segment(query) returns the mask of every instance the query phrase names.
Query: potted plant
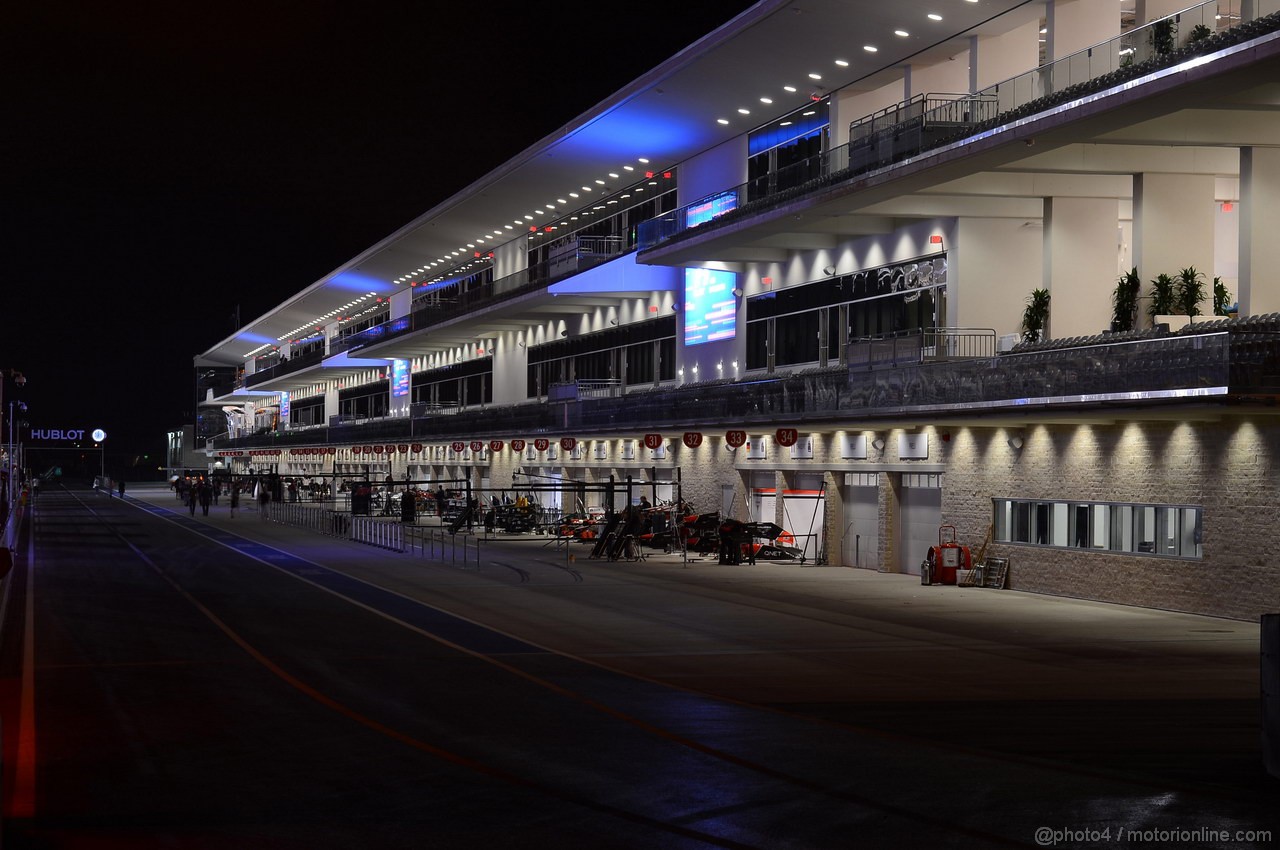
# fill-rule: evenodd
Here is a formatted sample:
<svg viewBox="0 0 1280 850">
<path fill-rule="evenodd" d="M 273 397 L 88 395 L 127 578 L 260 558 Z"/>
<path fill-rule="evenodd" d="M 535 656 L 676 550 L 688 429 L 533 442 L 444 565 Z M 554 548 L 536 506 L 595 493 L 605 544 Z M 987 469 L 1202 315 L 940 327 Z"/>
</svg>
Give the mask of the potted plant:
<svg viewBox="0 0 1280 850">
<path fill-rule="evenodd" d="M 1213 308 L 1215 316 L 1225 316 L 1229 315 L 1232 297 L 1220 277 L 1215 276 L 1213 280 Z"/>
<path fill-rule="evenodd" d="M 1153 52 L 1157 57 L 1171 53 L 1175 47 L 1177 30 L 1175 20 L 1171 17 L 1156 21 L 1151 26 L 1150 41 Z"/>
<path fill-rule="evenodd" d="M 1176 288 L 1175 305 L 1179 314 L 1192 317 L 1202 315 L 1198 305 L 1208 299 L 1205 290 L 1205 275 L 1193 266 L 1181 269 L 1176 279 Z"/>
<path fill-rule="evenodd" d="M 1188 45 L 1193 45 L 1209 37 L 1213 34 L 1209 27 L 1202 23 L 1194 26 L 1191 30 L 1188 37 Z"/>
<path fill-rule="evenodd" d="M 1137 319 L 1138 299 L 1140 294 L 1141 283 L 1136 267 L 1118 278 L 1112 295 L 1113 307 L 1111 326 L 1112 332 L 1123 332 L 1133 330 Z"/>
<path fill-rule="evenodd" d="M 1176 291 L 1174 279 L 1170 275 L 1162 273 L 1152 280 L 1150 294 L 1151 303 L 1148 307 L 1148 314 L 1154 318 L 1161 316 L 1169 316 L 1174 312 Z"/>
<path fill-rule="evenodd" d="M 1034 289 L 1028 298 L 1022 321 L 1022 338 L 1024 342 L 1037 342 L 1045 337 L 1049 314 L 1050 294 L 1048 290 L 1043 288 Z"/>
</svg>

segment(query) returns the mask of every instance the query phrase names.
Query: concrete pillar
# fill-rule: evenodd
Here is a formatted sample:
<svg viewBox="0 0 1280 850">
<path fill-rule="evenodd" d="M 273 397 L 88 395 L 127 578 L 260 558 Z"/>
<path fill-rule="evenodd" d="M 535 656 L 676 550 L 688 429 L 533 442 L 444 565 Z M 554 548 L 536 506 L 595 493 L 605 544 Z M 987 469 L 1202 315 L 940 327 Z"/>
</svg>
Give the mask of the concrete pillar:
<svg viewBox="0 0 1280 850">
<path fill-rule="evenodd" d="M 1280 230 L 1280 204 L 1273 199 L 1280 198 L 1280 150 L 1272 148 L 1242 148 L 1240 154 L 1239 279 L 1237 293 L 1241 315 L 1280 312 L 1280 284 L 1276 279 L 1276 269 L 1280 268 L 1280 241 L 1275 237 Z"/>
<path fill-rule="evenodd" d="M 1116 277 L 1117 237 L 1119 206 L 1115 199 L 1059 197 L 1045 199 L 1043 237 L 1043 287 L 1051 292 L 1050 333 L 1053 337 L 1085 336 L 1099 333 L 1110 327 L 1112 294 Z"/>
<path fill-rule="evenodd" d="M 975 92 L 1035 69 L 1039 63 L 1039 25 L 1037 21 L 1032 21 L 1015 29 L 997 36 L 979 36 L 970 38 L 969 66 L 971 90 Z"/>
<path fill-rule="evenodd" d="M 1175 14 L 1191 5 L 1183 0 L 1136 0 L 1135 9 L 1135 21 L 1140 25 Z"/>
<path fill-rule="evenodd" d="M 1046 7 L 1046 58 L 1050 63 L 1120 35 L 1120 15 L 1119 4 L 1111 0 L 1048 0 Z"/>
<path fill-rule="evenodd" d="M 1133 260 L 1146 292 L 1152 279 L 1162 273 L 1176 275 L 1181 269 L 1191 266 L 1205 273 L 1207 280 L 1211 280 L 1214 266 L 1215 200 L 1215 181 L 1213 175 L 1145 173 L 1134 175 L 1133 201 L 1134 215 Z M 1211 312 L 1211 304 L 1201 306 L 1201 312 Z"/>
</svg>

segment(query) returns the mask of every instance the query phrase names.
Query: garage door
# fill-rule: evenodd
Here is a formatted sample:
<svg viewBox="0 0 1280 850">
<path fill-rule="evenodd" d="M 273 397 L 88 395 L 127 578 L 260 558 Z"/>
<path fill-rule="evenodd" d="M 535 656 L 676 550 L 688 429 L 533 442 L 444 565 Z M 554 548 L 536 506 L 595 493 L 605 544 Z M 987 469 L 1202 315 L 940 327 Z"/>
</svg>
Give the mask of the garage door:
<svg viewBox="0 0 1280 850">
<path fill-rule="evenodd" d="M 843 494 L 844 512 L 843 534 L 841 540 L 841 565 L 871 569 L 879 569 L 879 473 L 850 473 L 845 476 L 846 483 Z"/>
<path fill-rule="evenodd" d="M 927 555 L 929 548 L 938 543 L 938 530 L 942 520 L 942 474 L 903 473 L 900 494 L 900 528 L 897 564 L 899 571 L 915 575 L 920 574 L 920 564 Z"/>
</svg>

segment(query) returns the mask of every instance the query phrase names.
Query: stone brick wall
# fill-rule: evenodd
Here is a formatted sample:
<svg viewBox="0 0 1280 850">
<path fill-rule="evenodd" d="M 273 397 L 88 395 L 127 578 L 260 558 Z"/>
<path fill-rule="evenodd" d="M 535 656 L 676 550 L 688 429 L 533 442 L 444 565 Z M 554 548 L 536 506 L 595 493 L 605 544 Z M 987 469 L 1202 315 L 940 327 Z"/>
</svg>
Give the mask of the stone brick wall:
<svg viewBox="0 0 1280 850">
<path fill-rule="evenodd" d="M 1033 426 L 1022 429 L 953 428 L 944 489 L 944 515 L 957 526 L 962 540 L 981 541 L 992 521 L 992 498 L 1100 501 L 1203 506 L 1203 560 L 1189 560 L 1010 544 L 993 544 L 989 554 L 1009 557 L 1011 585 L 1015 589 L 1253 620 L 1263 612 L 1280 610 L 1280 540 L 1276 536 L 1275 478 L 1272 467 L 1280 439 L 1280 431 L 1264 419 L 1234 418 L 1223 421 L 1185 422 L 1155 421 Z M 1016 436 L 1024 441 L 1021 450 L 1010 447 L 1009 440 Z"/>
</svg>

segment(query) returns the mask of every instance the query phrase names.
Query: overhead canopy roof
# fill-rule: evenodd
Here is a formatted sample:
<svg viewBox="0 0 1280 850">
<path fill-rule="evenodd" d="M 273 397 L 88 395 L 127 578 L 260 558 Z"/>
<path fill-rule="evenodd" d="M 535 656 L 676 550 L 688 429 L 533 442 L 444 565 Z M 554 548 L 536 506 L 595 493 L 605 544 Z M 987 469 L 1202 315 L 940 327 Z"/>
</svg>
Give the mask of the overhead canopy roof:
<svg viewBox="0 0 1280 850">
<path fill-rule="evenodd" d="M 287 340 L 319 318 L 338 313 L 360 297 L 388 296 L 409 286 L 396 280 L 444 257 L 450 263 L 474 250 L 468 244 L 491 248 L 586 203 L 568 197 L 586 186 L 597 194 L 629 183 L 626 165 L 636 169 L 670 167 L 793 110 L 811 99 L 850 85 L 870 90 L 890 81 L 904 62 L 931 63 L 966 49 L 968 35 L 997 33 L 1040 17 L 1044 4 L 1027 0 L 896 0 L 892 4 L 865 0 L 763 0 L 399 230 L 196 358 L 199 366 L 240 364 L 257 348 Z"/>
</svg>

